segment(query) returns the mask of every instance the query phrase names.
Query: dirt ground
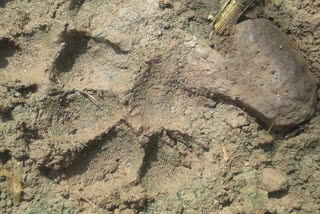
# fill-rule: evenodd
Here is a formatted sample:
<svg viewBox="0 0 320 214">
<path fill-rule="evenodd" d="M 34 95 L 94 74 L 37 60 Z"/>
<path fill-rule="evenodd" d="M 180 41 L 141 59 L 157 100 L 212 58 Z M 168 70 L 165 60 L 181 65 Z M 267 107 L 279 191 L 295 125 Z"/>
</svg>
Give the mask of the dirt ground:
<svg viewBox="0 0 320 214">
<path fill-rule="evenodd" d="M 320 106 L 319 102 L 312 118 L 287 132 L 277 132 L 263 125 L 247 111 L 222 99 L 213 99 L 185 90 L 188 83 L 184 78 L 186 59 L 190 52 L 198 46 L 210 47 L 225 55 L 231 50 L 230 36 L 211 35 L 212 27 L 207 17 L 217 9 L 219 0 L 170 0 L 170 4 L 160 8 L 158 0 L 0 0 L 0 157 L 2 169 L 6 169 L 13 177 L 0 175 L 0 213 L 30 214 L 43 213 L 127 213 L 214 213 L 225 214 L 242 213 L 275 214 L 320 213 Z M 262 18 L 269 20 L 284 32 L 304 57 L 311 72 L 320 79 L 320 1 L 308 1 L 266 0 L 254 5 L 239 20 Z M 275 183 L 284 178 L 286 185 L 275 191 L 268 191 L 263 180 L 263 171 L 266 167 L 276 169 L 280 177 Z M 21 183 L 22 195 L 14 194 L 10 188 L 19 189 Z M 23 173 L 19 179 L 19 169 Z"/>
</svg>

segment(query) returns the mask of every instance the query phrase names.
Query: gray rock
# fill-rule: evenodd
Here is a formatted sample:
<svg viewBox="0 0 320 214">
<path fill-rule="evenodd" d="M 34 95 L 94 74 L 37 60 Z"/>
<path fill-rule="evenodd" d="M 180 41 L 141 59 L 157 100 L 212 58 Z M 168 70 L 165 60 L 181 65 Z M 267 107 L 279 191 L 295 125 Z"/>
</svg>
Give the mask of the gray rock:
<svg viewBox="0 0 320 214">
<path fill-rule="evenodd" d="M 269 21 L 261 19 L 245 21 L 236 26 L 236 31 L 231 45 L 232 49 L 228 56 L 224 56 L 220 53 L 208 47 L 196 47 L 187 59 L 185 76 L 187 89 L 197 92 L 208 97 L 217 97 L 228 101 L 244 109 L 250 114 L 258 118 L 264 125 L 268 127 L 273 123 L 273 131 L 285 131 L 311 118 L 315 109 L 317 97 L 317 79 L 307 68 L 306 63 L 301 54 L 294 49 L 285 35 Z"/>
<path fill-rule="evenodd" d="M 287 178 L 280 173 L 276 170 L 271 168 L 266 168 L 262 170 L 261 178 L 261 182 L 262 184 L 269 193 L 286 190 L 288 185 Z"/>
</svg>

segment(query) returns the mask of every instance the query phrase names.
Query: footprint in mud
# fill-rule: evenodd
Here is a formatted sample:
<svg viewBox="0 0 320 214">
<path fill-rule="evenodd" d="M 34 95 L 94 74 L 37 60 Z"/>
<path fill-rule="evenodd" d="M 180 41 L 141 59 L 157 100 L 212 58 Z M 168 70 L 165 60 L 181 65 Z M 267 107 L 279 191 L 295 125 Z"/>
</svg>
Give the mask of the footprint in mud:
<svg viewBox="0 0 320 214">
<path fill-rule="evenodd" d="M 138 177 L 138 173 L 143 159 L 144 153 L 137 139 L 124 124 L 119 126 L 111 130 L 109 134 L 102 139 L 91 145 L 86 149 L 82 151 L 79 156 L 67 170 L 65 170 L 67 177 L 67 182 L 75 187 L 71 194 L 76 193 L 78 188 L 82 190 L 80 194 L 97 205 L 97 206 L 111 210 L 119 204 L 125 204 L 128 200 L 131 203 L 137 203 L 142 200 L 144 200 L 145 195 L 142 188 L 136 185 Z M 118 197 L 121 196 L 119 202 L 113 201 L 114 197 Z"/>
<path fill-rule="evenodd" d="M 121 51 L 116 45 L 111 43 L 108 41 L 97 41 L 86 34 L 86 32 L 76 31 L 69 31 L 64 34 L 62 38 L 64 45 L 62 50 L 54 63 L 54 75 L 59 76 L 58 79 L 70 88 L 81 90 L 85 89 L 102 90 L 111 91 L 115 93 L 121 93 L 130 90 L 133 86 L 135 78 L 140 70 L 139 61 L 128 54 Z"/>
</svg>

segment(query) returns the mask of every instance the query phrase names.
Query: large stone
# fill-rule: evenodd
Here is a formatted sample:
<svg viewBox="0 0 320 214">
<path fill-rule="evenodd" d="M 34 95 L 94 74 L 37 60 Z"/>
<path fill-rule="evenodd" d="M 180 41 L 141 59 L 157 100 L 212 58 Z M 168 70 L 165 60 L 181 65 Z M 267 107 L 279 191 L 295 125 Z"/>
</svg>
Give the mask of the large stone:
<svg viewBox="0 0 320 214">
<path fill-rule="evenodd" d="M 276 170 L 272 168 L 266 168 L 262 170 L 261 178 L 261 182 L 262 184 L 269 193 L 286 190 L 287 188 L 288 182 L 286 177 Z"/>
<path fill-rule="evenodd" d="M 231 45 L 231 49 L 228 55 L 224 56 L 219 52 L 208 47 L 196 47 L 192 53 L 188 57 L 185 71 L 186 87 L 188 89 L 196 90 L 198 93 L 208 97 L 220 97 L 244 109 L 259 120 L 268 127 L 273 123 L 273 130 L 280 131 L 288 130 L 298 124 L 310 119 L 314 112 L 317 98 L 317 79 L 308 69 L 305 61 L 301 54 L 291 46 L 290 42 L 284 34 L 269 21 L 262 19 L 248 20 L 237 25 L 235 31 Z"/>
</svg>

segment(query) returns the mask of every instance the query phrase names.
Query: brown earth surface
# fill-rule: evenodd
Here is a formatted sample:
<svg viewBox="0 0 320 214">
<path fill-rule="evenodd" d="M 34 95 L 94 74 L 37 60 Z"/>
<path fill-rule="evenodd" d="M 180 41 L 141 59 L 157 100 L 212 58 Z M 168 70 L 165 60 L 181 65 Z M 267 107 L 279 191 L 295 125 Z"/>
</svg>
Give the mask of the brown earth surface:
<svg viewBox="0 0 320 214">
<path fill-rule="evenodd" d="M 123 213 L 214 213 L 225 214 L 242 213 L 275 214 L 320 213 L 320 104 L 312 100 L 303 119 L 293 119 L 296 123 L 290 123 L 290 129 L 280 130 L 273 126 L 272 118 L 264 121 L 251 111 L 223 96 L 216 96 L 208 90 L 192 86 L 198 79 L 188 79 L 190 56 L 200 48 L 213 51 L 211 62 L 218 63 L 218 56 L 233 61 L 233 57 L 246 56 L 246 48 L 236 49 L 235 31 L 231 30 L 230 35 L 220 36 L 214 34 L 208 17 L 217 9 L 219 0 L 179 0 L 161 1 L 156 0 L 0 0 L 0 7 L 0 175 L 0 213 L 32 214 L 37 213 Z M 238 27 L 247 19 L 265 19 L 280 29 L 290 41 L 293 48 L 303 56 L 303 65 L 320 81 L 320 1 L 301 1 L 272 0 L 255 3 L 240 19 Z M 320 92 L 315 83 L 307 79 L 302 83 L 290 86 L 298 91 L 301 84 L 308 90 L 312 99 L 320 99 Z M 249 62 L 238 71 L 240 76 L 247 69 L 260 68 L 264 61 Z M 242 82 L 236 82 L 233 88 L 232 84 L 225 87 L 240 90 L 244 97 L 251 96 Z M 201 64 L 201 69 L 192 68 L 198 78 L 208 77 L 199 73 L 212 68 Z M 262 94 L 257 94 L 257 100 L 270 100 Z M 258 113 L 264 106 L 253 107 Z M 234 73 L 227 74 L 224 63 L 224 74 L 234 77 Z M 209 76 L 208 82 L 217 82 Z"/>
</svg>

